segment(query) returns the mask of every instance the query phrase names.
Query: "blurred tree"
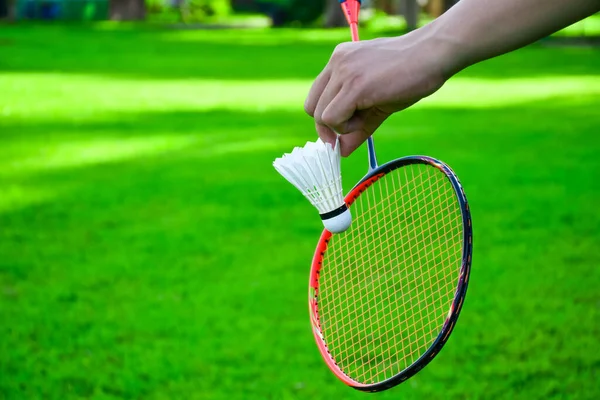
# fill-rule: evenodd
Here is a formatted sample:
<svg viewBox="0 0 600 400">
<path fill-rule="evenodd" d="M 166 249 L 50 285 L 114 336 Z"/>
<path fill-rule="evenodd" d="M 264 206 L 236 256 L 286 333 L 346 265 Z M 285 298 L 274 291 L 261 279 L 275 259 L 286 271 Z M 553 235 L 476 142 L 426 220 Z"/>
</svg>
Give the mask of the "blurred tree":
<svg viewBox="0 0 600 400">
<path fill-rule="evenodd" d="M 112 20 L 123 21 L 140 20 L 144 20 L 146 16 L 146 5 L 145 0 L 110 0 L 109 7 L 109 18 Z"/>
<path fill-rule="evenodd" d="M 416 29 L 418 25 L 418 17 L 420 9 L 420 6 L 417 0 L 402 0 L 401 5 L 403 12 L 402 12 L 405 18 L 407 25 L 407 30 L 411 31 Z"/>
<path fill-rule="evenodd" d="M 342 27 L 346 25 L 346 20 L 344 15 L 340 6 L 339 0 L 326 0 L 325 16 L 324 23 L 325 27 L 331 28 L 336 27 Z"/>
<path fill-rule="evenodd" d="M 15 0 L 8 0 L 8 20 L 11 21 L 15 21 L 17 18 L 17 1 Z"/>
<path fill-rule="evenodd" d="M 308 25 L 312 23 L 324 13 L 324 4 L 323 0 L 257 0 L 257 5 L 259 12 L 266 14 L 271 18 L 273 27 L 280 27 L 290 25 Z"/>
<path fill-rule="evenodd" d="M 446 11 L 456 4 L 459 0 L 443 0 L 444 2 L 444 11 Z"/>
<path fill-rule="evenodd" d="M 457 0 L 428 0 L 425 8 L 428 13 L 434 18 L 438 17 L 445 12 L 455 4 L 459 1 Z"/>
<path fill-rule="evenodd" d="M 408 30 L 411 31 L 417 28 L 418 22 L 418 15 L 420 10 L 421 4 L 433 0 L 373 0 L 374 7 L 384 12 L 389 15 L 403 15 L 406 21 Z"/>
<path fill-rule="evenodd" d="M 6 20 L 10 21 L 14 21 L 16 18 L 16 0 L 0 0 L 0 20 L 6 19 Z"/>
<path fill-rule="evenodd" d="M 230 3 L 233 11 L 237 13 L 238 12 L 255 12 L 257 9 L 257 1 L 253 0 L 231 0 Z"/>
<path fill-rule="evenodd" d="M 391 15 L 397 14 L 398 5 L 397 5 L 395 0 L 373 0 L 374 7 L 385 12 L 386 14 Z"/>
</svg>

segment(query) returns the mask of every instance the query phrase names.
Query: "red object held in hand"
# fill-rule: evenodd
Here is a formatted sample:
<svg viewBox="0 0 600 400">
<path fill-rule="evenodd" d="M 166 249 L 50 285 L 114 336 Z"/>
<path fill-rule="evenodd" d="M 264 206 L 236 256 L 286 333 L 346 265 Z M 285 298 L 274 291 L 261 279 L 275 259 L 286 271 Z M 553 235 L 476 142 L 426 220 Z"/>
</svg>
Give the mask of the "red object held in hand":
<svg viewBox="0 0 600 400">
<path fill-rule="evenodd" d="M 361 2 L 358 0 L 346 0 L 340 2 L 343 11 L 349 25 L 350 25 L 352 36 L 353 41 L 359 41 L 358 30 L 358 20 Z"/>
</svg>

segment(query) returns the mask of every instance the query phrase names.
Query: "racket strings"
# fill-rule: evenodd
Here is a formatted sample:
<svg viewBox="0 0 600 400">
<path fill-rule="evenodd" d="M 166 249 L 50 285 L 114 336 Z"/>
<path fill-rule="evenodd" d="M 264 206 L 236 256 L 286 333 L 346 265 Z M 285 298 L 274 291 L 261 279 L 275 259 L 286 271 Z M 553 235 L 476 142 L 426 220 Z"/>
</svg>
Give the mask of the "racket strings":
<svg viewBox="0 0 600 400">
<path fill-rule="evenodd" d="M 423 245 L 422 243 L 418 243 L 413 244 L 412 247 L 407 250 L 410 254 L 416 248 Z M 343 272 L 342 268 L 337 270 L 336 280 L 344 278 L 342 276 L 338 276 Z M 371 272 L 372 275 L 378 272 L 387 268 L 387 264 L 382 264 L 380 268 L 375 273 Z M 343 254 L 335 260 L 334 259 L 334 264 L 341 262 L 344 255 Z M 396 252 L 397 256 L 389 261 L 393 262 L 398 261 L 401 255 Z M 374 261 L 371 259 L 366 259 L 367 263 Z M 336 292 L 332 294 L 333 297 L 340 294 Z M 396 235 L 400 235 L 402 233 L 397 231 Z M 338 286 L 338 292 L 342 287 L 343 286 Z M 437 247 L 442 247 L 443 243 L 439 243 L 441 244 Z M 350 243 L 350 240 L 345 243 Z M 350 265 L 351 268 L 355 265 Z M 414 232 L 410 232 L 411 235 Z M 364 299 L 358 299 L 359 301 Z M 360 285 L 360 280 L 359 283 Z"/>
<path fill-rule="evenodd" d="M 383 313 L 378 320 L 374 321 L 370 321 L 372 324 L 377 325 L 381 323 L 386 317 L 387 313 Z M 379 287 L 374 288 L 374 291 L 378 291 L 385 283 L 389 287 L 388 283 L 391 279 L 386 279 L 383 283 L 379 285 Z M 416 321 L 413 320 L 413 324 L 424 321 L 424 317 L 423 317 Z M 371 369 L 376 370 L 383 362 L 383 361 L 375 366 Z M 431 297 L 432 297 L 437 293 L 433 293 L 427 297 L 423 300 L 426 300 Z M 418 348 L 408 353 L 409 356 L 414 353 L 418 350 Z M 417 290 L 417 288 L 413 288 L 408 294 L 410 296 L 412 292 Z M 401 335 L 409 329 L 407 328 L 400 332 Z M 365 346 L 364 346 L 358 350 L 364 350 Z M 405 353 L 408 351 L 404 348 L 403 351 Z M 427 335 L 421 334 L 421 336 L 429 336 Z M 359 299 L 359 302 L 364 300 L 363 299 Z M 442 247 L 441 243 L 438 247 Z M 403 287 L 399 289 L 402 291 Z M 432 328 L 435 330 L 437 327 Z M 418 307 L 421 304 L 417 304 Z M 391 338 L 395 340 L 395 337 Z M 389 346 L 390 349 L 393 346 Z M 417 247 L 416 245 L 412 248 Z M 444 288 L 440 288 L 440 290 L 442 289 Z M 414 315 L 413 318 L 414 320 Z"/>
<path fill-rule="evenodd" d="M 444 174 L 435 168 L 425 165 L 414 165 L 395 170 L 383 177 L 358 198 L 352 207 L 355 222 L 346 234 L 333 236 L 324 258 L 319 285 L 318 311 L 322 332 L 331 355 L 343 371 L 357 381 L 367 383 L 377 382 L 393 376 L 413 363 L 430 345 L 440 331 L 451 304 L 461 257 L 462 220 L 454 191 Z"/>
<path fill-rule="evenodd" d="M 375 207 L 378 207 L 387 202 L 388 206 L 381 209 L 380 213 L 390 212 L 392 208 L 397 208 L 397 203 L 391 199 L 398 199 L 396 194 L 406 189 L 406 184 L 389 196 L 381 196 L 385 198 L 378 203 L 373 205 L 369 204 L 367 205 L 367 209 L 371 209 Z M 375 230 L 376 225 L 375 220 L 377 216 L 375 215 L 368 221 L 364 222 L 364 224 L 373 227 L 372 234 L 368 235 L 363 235 L 363 242 L 369 243 L 373 241 L 373 239 L 377 232 Z M 427 182 L 422 182 L 417 186 L 411 189 L 413 190 L 422 190 L 424 186 Z M 358 223 L 367 214 L 360 214 L 355 217 L 355 222 Z M 421 208 L 414 210 L 414 213 L 420 214 L 427 205 L 421 205 Z M 346 257 L 348 255 L 341 253 L 337 256 L 341 259 Z M 392 225 L 395 221 L 389 221 L 386 226 Z M 380 245 L 383 246 L 385 242 L 380 240 Z M 439 210 L 438 214 L 442 213 L 446 210 Z M 415 247 L 420 245 L 420 243 L 416 243 Z M 419 227 L 415 225 L 415 229 Z M 387 193 L 390 193 L 389 189 Z M 402 207 L 405 207 L 404 203 Z M 387 179 L 385 183 L 387 184 Z M 414 231 L 409 233 L 414 233 Z"/>
<path fill-rule="evenodd" d="M 390 280 L 385 280 L 387 281 L 383 282 L 387 284 L 389 281 Z"/>
<path fill-rule="evenodd" d="M 339 269 L 335 272 L 337 272 L 336 277 L 335 277 L 338 281 L 344 277 L 339 275 L 344 271 L 341 269 Z M 383 264 L 377 271 L 371 272 L 371 275 L 375 275 L 380 271 L 385 269 L 387 265 Z M 343 258 L 343 253 L 342 255 L 335 260 L 334 259 L 334 264 L 338 263 L 342 261 L 341 258 Z M 338 285 L 337 291 L 331 294 L 334 296 L 340 295 L 336 292 L 343 288 L 344 287 L 340 285 L 339 287 Z M 358 281 L 354 286 L 358 286 L 363 282 L 359 280 Z M 367 241 L 372 240 L 370 236 L 367 236 L 366 242 Z M 368 262 L 372 262 L 374 260 L 370 259 L 365 260 Z M 359 302 L 364 299 L 359 298 L 358 300 Z M 350 240 L 349 240 L 345 243 L 349 243 L 352 241 Z M 351 269 L 354 265 L 350 265 Z M 369 205 L 368 205 L 369 208 L 373 206 Z M 419 245 L 417 244 L 416 243 L 415 247 Z M 355 265 L 358 260 L 354 263 Z"/>
<path fill-rule="evenodd" d="M 389 282 L 392 280 L 393 276 L 391 276 L 383 281 L 383 282 L 373 289 L 376 290 L 380 289 L 385 284 L 389 291 Z M 362 296 L 356 299 L 357 302 L 363 304 L 367 297 L 368 293 L 363 293 Z M 432 287 L 442 280 L 437 277 L 444 271 L 439 271 L 434 277 L 438 278 L 435 282 L 431 282 Z M 399 288 L 401 292 L 410 286 L 410 282 L 407 282 Z M 355 322 L 349 319 L 341 328 L 346 328 Z M 359 335 L 361 333 L 357 332 L 354 336 L 347 338 L 346 341 L 351 341 L 354 337 Z M 447 255 L 449 256 L 442 261 L 446 262 L 450 261 L 453 255 Z M 418 289 L 417 287 L 413 287 L 407 294 L 410 294 Z M 434 296 L 438 292 L 433 292 L 426 297 L 425 300 L 430 297 Z M 431 276 L 429 273 L 429 281 L 432 281 Z M 449 281 L 450 285 L 454 283 L 453 281 Z M 405 271 L 407 269 L 405 268 L 399 272 Z M 443 289 L 445 287 L 439 287 L 439 290 Z M 397 258 L 391 261 L 396 261 L 399 259 Z M 379 270 L 385 269 L 382 266 Z M 347 343 L 345 342 L 340 344 L 343 345 Z"/>
<path fill-rule="evenodd" d="M 421 278 L 420 277 L 422 276 L 420 276 L 416 274 L 415 273 L 415 277 L 414 275 L 415 279 Z M 410 296 L 411 294 L 409 291 L 408 295 Z M 413 318 L 413 323 L 415 322 L 414 319 L 414 315 Z"/>
<path fill-rule="evenodd" d="M 370 205 L 370 198 L 365 199 L 368 203 L 366 209 L 370 209 L 381 206 L 382 204 L 387 202 L 389 206 L 381 208 L 381 213 L 392 211 L 392 207 L 397 207 L 396 202 L 390 199 L 396 199 L 397 194 L 407 189 L 408 182 L 396 191 L 387 191 L 387 193 L 394 193 L 390 196 L 381 196 L 383 199 L 378 203 Z M 375 229 L 377 225 L 375 218 L 376 216 L 371 216 L 371 220 L 364 222 L 368 233 L 369 227 L 373 227 L 371 234 L 362 234 L 362 240 L 358 239 L 360 245 L 372 243 L 376 234 Z M 344 260 L 347 261 L 348 252 L 340 252 L 332 264 L 337 265 Z M 351 231 L 352 237 L 346 241 L 347 247 L 346 251 L 351 249 L 349 247 L 356 236 L 356 231 Z M 369 215 L 361 213 L 355 217 L 355 223 L 359 225 L 361 219 Z M 352 267 L 360 261 L 363 262 L 365 261 L 358 258 L 349 266 Z M 418 186 L 412 190 L 421 190 L 424 184 L 423 182 Z M 420 243 L 416 243 L 412 246 L 416 247 L 420 246 Z M 380 241 L 380 246 L 384 246 L 384 241 Z M 373 252 L 373 257 L 381 252 Z M 383 264 L 380 269 L 384 269 L 387 265 Z M 343 269 L 339 269 L 336 273 L 340 274 Z M 396 235 L 400 235 L 402 232 L 396 232 Z M 373 261 L 370 259 L 365 260 L 368 262 Z M 388 223 L 393 224 L 394 220 Z M 387 180 L 385 182 L 387 186 Z M 418 212 L 421 210 L 415 210 Z M 339 293 L 334 293 L 335 295 Z"/>
<path fill-rule="evenodd" d="M 412 321 L 413 325 L 420 326 L 424 329 L 427 325 L 422 323 L 427 319 L 428 320 L 429 315 L 426 314 L 417 319 L 413 313 L 412 317 Z M 419 348 L 413 348 L 413 345 L 408 348 L 403 348 L 403 352 L 407 355 L 407 359 L 410 359 L 410 355 L 416 352 Z M 425 274 L 421 272 L 420 274 L 414 274 L 414 279 L 424 278 Z M 433 293 L 429 296 L 427 296 L 422 300 L 426 301 L 430 298 L 434 297 L 438 293 Z M 425 229 L 422 232 L 422 239 L 426 239 L 428 233 Z M 430 269 L 425 270 L 430 280 L 431 278 Z M 421 331 L 419 337 L 426 337 L 425 333 Z M 417 308 L 421 305 L 422 301 L 420 299 L 416 305 Z M 423 261 L 427 262 L 427 254 L 424 254 L 425 260 Z M 407 296 L 411 296 L 412 294 L 410 290 L 407 294 Z M 381 365 L 377 365 L 372 368 L 375 369 Z M 409 249 L 409 253 L 412 253 L 412 249 L 413 248 Z M 432 330 L 437 331 L 436 326 Z M 401 332 L 402 333 L 408 330 L 408 328 Z M 434 218 L 438 217 L 435 214 L 433 217 Z M 441 287 L 440 290 L 444 289 L 444 287 Z M 430 239 L 431 242 L 431 235 L 429 235 Z M 418 262 L 422 260 L 417 260 Z M 417 289 L 412 289 L 415 291 Z M 419 215 L 422 217 L 422 214 Z"/>
</svg>

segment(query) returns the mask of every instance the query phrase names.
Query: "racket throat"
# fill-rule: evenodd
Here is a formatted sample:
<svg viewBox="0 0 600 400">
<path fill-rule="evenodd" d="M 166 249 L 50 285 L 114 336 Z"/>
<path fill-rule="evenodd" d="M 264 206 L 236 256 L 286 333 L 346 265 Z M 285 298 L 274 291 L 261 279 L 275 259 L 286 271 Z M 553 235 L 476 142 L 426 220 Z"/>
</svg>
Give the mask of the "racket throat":
<svg viewBox="0 0 600 400">
<path fill-rule="evenodd" d="M 369 173 L 378 168 L 378 164 L 375 151 L 374 145 L 374 141 L 372 136 L 370 136 L 367 140 L 368 151 L 369 169 Z"/>
</svg>

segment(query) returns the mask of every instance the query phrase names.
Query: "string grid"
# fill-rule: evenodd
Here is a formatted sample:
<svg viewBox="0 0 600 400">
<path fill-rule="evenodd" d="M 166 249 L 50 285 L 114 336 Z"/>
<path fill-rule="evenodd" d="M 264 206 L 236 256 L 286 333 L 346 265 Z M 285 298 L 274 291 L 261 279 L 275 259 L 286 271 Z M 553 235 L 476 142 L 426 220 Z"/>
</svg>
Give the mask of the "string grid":
<svg viewBox="0 0 600 400">
<path fill-rule="evenodd" d="M 462 216 L 454 190 L 446 175 L 432 165 L 412 164 L 392 171 L 381 178 L 356 199 L 351 208 L 354 220 L 350 229 L 344 233 L 332 236 L 323 260 L 319 277 L 318 306 L 319 321 L 325 344 L 333 358 L 342 371 L 356 381 L 367 384 L 376 383 L 391 378 L 415 362 L 431 345 L 441 330 L 454 297 L 462 258 Z"/>
</svg>

